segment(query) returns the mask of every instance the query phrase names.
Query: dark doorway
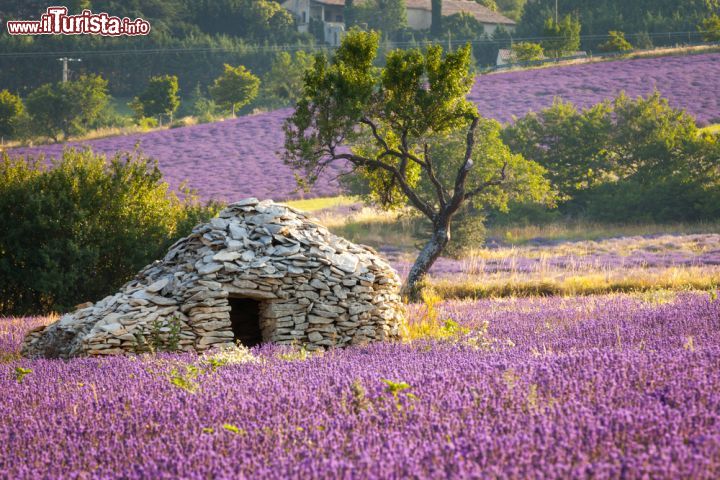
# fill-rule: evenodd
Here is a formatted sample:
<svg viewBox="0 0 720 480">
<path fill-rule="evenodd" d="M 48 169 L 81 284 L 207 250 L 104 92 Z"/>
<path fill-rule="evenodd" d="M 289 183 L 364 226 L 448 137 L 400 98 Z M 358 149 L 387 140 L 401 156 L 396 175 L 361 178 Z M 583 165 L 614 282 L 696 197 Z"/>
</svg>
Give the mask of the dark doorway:
<svg viewBox="0 0 720 480">
<path fill-rule="evenodd" d="M 231 308 L 230 315 L 231 323 L 235 341 L 239 341 L 243 345 L 247 347 L 252 347 L 262 343 L 262 335 L 259 322 L 259 302 L 251 299 L 237 298 L 228 298 L 229 304 Z"/>
</svg>

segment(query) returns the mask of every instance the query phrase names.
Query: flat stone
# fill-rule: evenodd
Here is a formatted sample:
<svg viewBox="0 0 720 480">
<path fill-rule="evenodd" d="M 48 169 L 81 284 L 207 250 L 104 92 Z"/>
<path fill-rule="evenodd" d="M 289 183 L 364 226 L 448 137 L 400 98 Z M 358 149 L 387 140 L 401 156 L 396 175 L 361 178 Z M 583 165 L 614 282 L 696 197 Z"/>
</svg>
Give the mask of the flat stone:
<svg viewBox="0 0 720 480">
<path fill-rule="evenodd" d="M 165 277 L 153 283 L 144 289 L 148 292 L 154 293 L 158 292 L 168 285 L 170 278 L 166 277 Z"/>
<path fill-rule="evenodd" d="M 218 253 L 213 256 L 213 260 L 220 262 L 230 262 L 235 260 L 241 257 L 241 253 L 234 251 L 229 251 L 225 250 L 227 251 L 222 251 Z"/>
</svg>

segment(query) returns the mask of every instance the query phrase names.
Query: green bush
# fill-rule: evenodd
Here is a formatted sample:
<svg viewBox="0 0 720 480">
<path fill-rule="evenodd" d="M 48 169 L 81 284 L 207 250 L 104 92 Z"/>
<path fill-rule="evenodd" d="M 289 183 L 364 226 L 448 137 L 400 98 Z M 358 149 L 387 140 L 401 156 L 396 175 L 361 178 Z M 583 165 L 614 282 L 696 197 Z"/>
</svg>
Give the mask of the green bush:
<svg viewBox="0 0 720 480">
<path fill-rule="evenodd" d="M 215 215 L 217 205 L 200 205 L 190 191 L 186 191 L 183 201 L 169 191 L 156 165 L 138 154 L 119 154 L 109 161 L 89 151 L 66 150 L 61 158 L 49 167 L 43 159 L 11 159 L 5 154 L 0 162 L 0 315 L 20 315 L 64 311 L 81 302 L 100 299 L 113 292 L 145 265 L 160 257 L 176 238 L 187 234 L 195 224 Z"/>
<path fill-rule="evenodd" d="M 599 46 L 599 50 L 606 52 L 628 52 L 633 50 L 633 46 L 627 41 L 623 32 L 617 31 L 609 31 L 609 39 L 604 43 Z"/>
<path fill-rule="evenodd" d="M 683 111 L 673 108 L 657 92 L 645 98 L 632 99 L 622 94 L 614 100 L 580 111 L 571 104 L 557 101 L 549 108 L 537 113 L 531 113 L 506 128 L 502 135 L 510 148 L 546 168 L 553 185 L 559 194 L 561 213 L 594 220 L 663 221 L 684 221 L 713 220 L 720 217 L 720 172 L 717 167 L 720 156 L 720 141 L 712 135 L 701 133 L 692 117 Z"/>
</svg>

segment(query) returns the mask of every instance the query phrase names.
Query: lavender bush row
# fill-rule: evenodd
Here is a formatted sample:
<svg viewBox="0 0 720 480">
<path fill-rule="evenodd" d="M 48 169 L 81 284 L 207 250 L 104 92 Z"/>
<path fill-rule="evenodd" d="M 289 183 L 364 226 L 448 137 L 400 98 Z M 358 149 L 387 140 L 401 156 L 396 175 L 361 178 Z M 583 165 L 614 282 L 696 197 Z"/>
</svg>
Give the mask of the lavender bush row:
<svg viewBox="0 0 720 480">
<path fill-rule="evenodd" d="M 651 303 L 629 297 L 530 300 L 445 304 L 442 311 L 478 333 L 489 320 L 488 336 L 498 340 L 486 349 L 464 340 L 375 345 L 332 352 L 302 360 L 272 346 L 254 350 L 257 362 L 212 367 L 193 356 L 35 361 L 23 360 L 0 365 L 0 478 L 246 478 L 434 478 L 443 477 L 556 478 L 716 478 L 720 473 L 720 362 L 720 302 L 704 294 L 684 294 L 667 303 Z"/>
<path fill-rule="evenodd" d="M 146 154 L 158 160 L 160 167 L 171 187 L 176 188 L 185 180 L 199 192 L 201 198 L 231 201 L 250 196 L 279 200 L 334 195 L 340 192 L 336 177 L 344 168 L 339 164 L 329 168 L 310 193 L 297 192 L 293 171 L 282 163 L 279 153 L 283 145 L 282 123 L 291 111 L 287 109 L 210 124 L 200 125 L 142 134 L 111 137 L 80 143 L 92 147 L 95 151 L 111 155 L 118 151 L 131 151 L 137 143 Z M 502 121 L 550 106 L 556 96 L 583 106 L 588 106 L 613 97 L 623 90 L 632 96 L 650 94 L 656 87 L 676 107 L 685 108 L 702 123 L 720 121 L 720 97 L 711 93 L 716 91 L 716 78 L 720 77 L 720 54 L 700 55 L 617 61 L 479 76 L 470 96 L 484 115 Z M 37 155 L 58 156 L 65 145 L 49 145 L 33 148 L 13 149 L 13 155 Z"/>
</svg>

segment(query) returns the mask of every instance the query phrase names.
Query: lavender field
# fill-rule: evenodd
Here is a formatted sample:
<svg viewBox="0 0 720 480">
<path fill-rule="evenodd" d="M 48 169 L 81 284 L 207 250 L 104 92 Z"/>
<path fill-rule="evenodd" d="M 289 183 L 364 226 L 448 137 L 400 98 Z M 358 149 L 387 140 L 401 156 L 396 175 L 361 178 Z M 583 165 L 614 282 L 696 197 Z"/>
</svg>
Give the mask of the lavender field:
<svg viewBox="0 0 720 480">
<path fill-rule="evenodd" d="M 130 151 L 138 144 L 143 152 L 159 161 L 159 165 L 171 187 L 176 188 L 184 181 L 197 190 L 202 198 L 229 201 L 252 196 L 278 200 L 335 195 L 340 191 L 335 177 L 343 170 L 341 166 L 328 170 L 310 193 L 297 192 L 293 172 L 282 163 L 279 153 L 283 140 L 281 124 L 291 110 L 281 110 L 211 124 L 199 125 L 149 133 L 129 135 L 82 142 L 97 151 L 111 155 L 118 151 Z M 717 93 L 717 79 L 720 75 L 720 54 L 696 55 L 626 60 L 504 73 L 480 76 L 469 97 L 478 104 L 481 113 L 504 122 L 550 105 L 556 96 L 584 107 L 615 96 L 622 90 L 632 96 L 646 95 L 657 89 L 676 107 L 683 108 L 696 117 L 702 125 L 720 121 L 720 97 Z M 57 156 L 65 145 L 50 145 L 40 147 L 14 149 L 11 154 Z"/>
<path fill-rule="evenodd" d="M 229 362 L 194 356 L 139 357 L 64 361 L 13 360 L 23 333 L 43 319 L 0 319 L 0 347 L 6 363 L 0 364 L 0 478 L 435 478 L 458 477 L 527 478 L 683 478 L 710 479 L 720 477 L 720 302 L 715 294 L 699 293 L 647 298 L 615 296 L 445 303 L 440 314 L 461 324 L 461 333 L 443 340 L 422 340 L 406 344 L 378 344 L 306 357 L 273 347 L 258 348 Z M 423 308 L 414 308 L 412 323 L 422 321 Z"/>
</svg>

